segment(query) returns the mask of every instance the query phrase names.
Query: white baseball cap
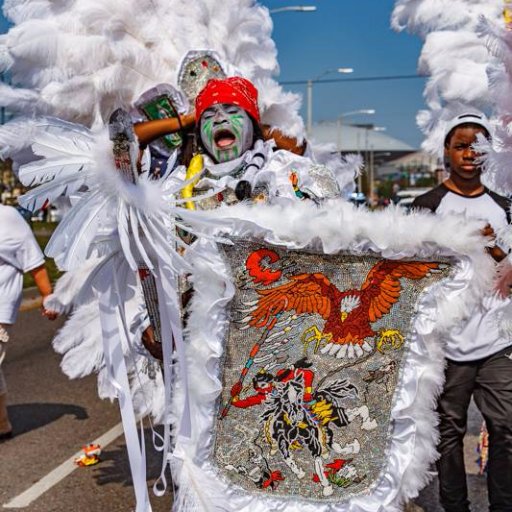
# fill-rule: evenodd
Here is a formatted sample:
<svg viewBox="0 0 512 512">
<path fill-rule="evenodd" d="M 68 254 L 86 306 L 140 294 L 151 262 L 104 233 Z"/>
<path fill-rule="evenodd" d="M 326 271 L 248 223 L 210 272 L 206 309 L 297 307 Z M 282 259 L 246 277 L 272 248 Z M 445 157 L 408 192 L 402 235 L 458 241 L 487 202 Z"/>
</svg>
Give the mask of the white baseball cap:
<svg viewBox="0 0 512 512">
<path fill-rule="evenodd" d="M 468 112 L 457 116 L 450 121 L 446 124 L 445 128 L 444 141 L 448 136 L 453 129 L 461 125 L 469 123 L 477 125 L 485 129 L 489 136 L 492 132 L 492 128 L 490 123 L 487 117 L 483 113 L 473 112 Z"/>
</svg>

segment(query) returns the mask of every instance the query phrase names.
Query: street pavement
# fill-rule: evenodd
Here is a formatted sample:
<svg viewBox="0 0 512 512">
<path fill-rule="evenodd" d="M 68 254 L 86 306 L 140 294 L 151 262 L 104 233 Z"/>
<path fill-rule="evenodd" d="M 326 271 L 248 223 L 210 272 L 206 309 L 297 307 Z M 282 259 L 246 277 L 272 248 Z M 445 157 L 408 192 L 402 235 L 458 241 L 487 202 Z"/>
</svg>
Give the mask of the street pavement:
<svg viewBox="0 0 512 512">
<path fill-rule="evenodd" d="M 59 367 L 60 356 L 51 349 L 51 338 L 64 321 L 50 322 L 42 318 L 37 309 L 21 313 L 9 343 L 4 369 L 9 389 L 9 411 L 16 437 L 0 445 L 0 504 L 4 506 L 29 489 L 80 450 L 83 445 L 98 438 L 120 423 L 117 404 L 97 398 L 96 376 L 73 381 L 64 376 Z M 109 511 L 129 512 L 134 509 L 134 498 L 123 435 L 119 435 L 111 444 L 104 446 L 100 464 L 84 468 L 77 468 L 59 481 L 22 510 L 33 512 L 98 512 Z M 484 478 L 477 475 L 476 454 L 475 449 L 482 420 L 474 405 L 471 410 L 466 447 L 466 454 L 470 491 L 474 512 L 488 511 Z M 437 499 L 437 485 L 435 481 L 423 491 L 415 502 L 427 512 L 442 512 Z M 152 449 L 149 432 L 147 428 L 148 485 L 152 486 L 160 471 L 161 457 Z M 170 512 L 172 497 L 169 491 L 160 499 L 150 493 L 153 512 Z M 13 508 L 1 508 L 7 511 Z"/>
<path fill-rule="evenodd" d="M 478 455 L 476 451 L 482 422 L 482 418 L 473 401 L 470 407 L 469 413 L 467 434 L 465 438 L 465 457 L 469 496 L 472 512 L 485 512 L 489 510 L 486 486 L 486 480 L 484 476 L 479 475 L 479 468 L 477 462 Z M 422 507 L 425 512 L 443 512 L 443 508 L 440 506 L 438 498 L 438 481 L 436 477 L 429 486 L 425 488 L 414 502 L 418 505 Z"/>
<path fill-rule="evenodd" d="M 62 324 L 62 320 L 50 322 L 42 317 L 37 309 L 21 314 L 13 330 L 3 367 L 9 390 L 9 413 L 15 434 L 14 438 L 0 445 L 0 505 L 5 506 L 79 451 L 82 446 L 100 437 L 120 422 L 117 403 L 101 400 L 97 397 L 96 376 L 73 381 L 68 379 L 59 368 L 60 356 L 51 349 L 51 340 L 55 332 Z M 123 435 L 103 449 L 100 464 L 75 470 L 22 510 L 33 512 L 103 512 L 107 510 L 115 512 L 131 512 L 135 503 Z M 146 430 L 149 485 L 153 483 L 160 473 L 161 457 L 153 451 L 148 430 Z M 154 512 L 169 512 L 171 507 L 171 493 L 159 499 L 150 493 Z M 1 507 L 6 512 L 13 509 Z"/>
</svg>

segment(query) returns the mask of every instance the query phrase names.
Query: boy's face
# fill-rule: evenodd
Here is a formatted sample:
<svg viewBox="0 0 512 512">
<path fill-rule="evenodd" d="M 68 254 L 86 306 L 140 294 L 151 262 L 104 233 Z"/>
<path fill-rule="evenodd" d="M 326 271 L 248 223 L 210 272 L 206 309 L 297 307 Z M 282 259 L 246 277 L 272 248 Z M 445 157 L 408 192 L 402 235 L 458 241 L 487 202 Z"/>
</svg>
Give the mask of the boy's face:
<svg viewBox="0 0 512 512">
<path fill-rule="evenodd" d="M 473 180 L 481 175 L 481 168 L 476 162 L 479 156 L 471 147 L 477 140 L 477 135 L 480 133 L 486 136 L 487 134 L 483 128 L 476 126 L 469 126 L 467 127 L 459 127 L 455 128 L 449 143 L 444 150 L 445 159 L 449 167 L 449 171 L 452 178 L 467 180 Z"/>
<path fill-rule="evenodd" d="M 245 110 L 235 105 L 225 104 L 217 104 L 205 110 L 202 115 L 200 121 L 200 135 L 202 143 L 209 154 L 219 163 L 229 161 L 239 157 L 252 146 L 254 133 L 253 125 L 250 117 Z"/>
</svg>

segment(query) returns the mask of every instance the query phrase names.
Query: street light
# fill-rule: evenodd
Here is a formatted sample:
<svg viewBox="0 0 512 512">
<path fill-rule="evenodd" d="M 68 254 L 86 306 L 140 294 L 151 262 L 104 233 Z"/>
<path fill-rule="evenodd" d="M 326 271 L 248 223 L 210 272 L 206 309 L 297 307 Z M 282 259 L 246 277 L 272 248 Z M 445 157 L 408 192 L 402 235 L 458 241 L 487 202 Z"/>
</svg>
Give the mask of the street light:
<svg viewBox="0 0 512 512">
<path fill-rule="evenodd" d="M 287 7 L 282 7 L 274 9 L 269 10 L 269 13 L 272 14 L 282 12 L 292 11 L 297 12 L 313 12 L 317 10 L 317 6 L 285 6 Z"/>
<path fill-rule="evenodd" d="M 375 174 L 374 169 L 374 148 L 372 143 L 370 146 L 370 160 L 369 171 L 370 177 L 369 175 L 370 180 L 369 187 L 369 195 L 368 193 L 370 204 L 371 204 L 373 200 L 374 192 Z M 377 132 L 381 132 L 386 131 L 387 128 L 382 126 L 374 126 L 369 129 L 367 127 L 366 136 L 369 130 Z"/>
<path fill-rule="evenodd" d="M 310 137 L 312 133 L 312 96 L 313 82 L 317 82 L 323 77 L 331 73 L 335 72 L 345 74 L 353 73 L 354 69 L 353 68 L 343 67 L 338 67 L 340 68 L 326 70 L 315 78 L 307 81 L 307 133 Z"/>
</svg>

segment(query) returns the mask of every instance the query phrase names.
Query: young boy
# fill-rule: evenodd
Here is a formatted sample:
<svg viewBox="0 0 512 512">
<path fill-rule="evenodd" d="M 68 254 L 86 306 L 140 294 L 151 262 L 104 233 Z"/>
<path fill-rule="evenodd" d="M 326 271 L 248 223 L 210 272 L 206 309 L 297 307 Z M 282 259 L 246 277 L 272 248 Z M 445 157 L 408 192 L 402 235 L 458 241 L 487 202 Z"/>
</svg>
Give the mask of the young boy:
<svg viewBox="0 0 512 512">
<path fill-rule="evenodd" d="M 441 502 L 446 512 L 470 512 L 463 452 L 463 439 L 466 432 L 467 412 L 472 395 L 485 420 L 489 431 L 488 487 L 490 510 L 494 512 L 512 511 L 512 361 L 509 356 L 512 348 L 512 340 L 502 337 L 496 324 L 494 313 L 508 303 L 495 296 L 488 296 L 472 314 L 468 321 L 453 332 L 446 346 L 447 369 L 445 387 L 438 403 L 440 422 L 440 435 L 438 468 Z M 491 129 L 487 120 L 481 113 L 468 113 L 455 117 L 447 127 L 444 144 L 445 167 L 450 176 L 441 185 L 414 200 L 413 207 L 428 209 L 438 214 L 460 213 L 489 222 L 484 233 L 491 236 L 498 229 L 510 223 L 510 200 L 487 189 L 481 182 L 481 170 L 473 146 L 479 134 L 489 138 Z M 506 255 L 498 246 L 489 249 L 490 254 L 497 262 Z"/>
<path fill-rule="evenodd" d="M 23 273 L 30 272 L 34 279 L 40 293 L 43 298 L 52 292 L 50 281 L 44 265 L 44 257 L 31 230 L 25 221 L 15 208 L 0 204 L 0 442 L 12 437 L 12 428 L 7 411 L 7 390 L 1 366 L 5 355 L 5 347 L 9 337 L 8 332 L 9 326 L 15 322 L 21 301 Z M 42 314 L 50 319 L 56 319 L 56 313 L 43 309 Z"/>
</svg>

